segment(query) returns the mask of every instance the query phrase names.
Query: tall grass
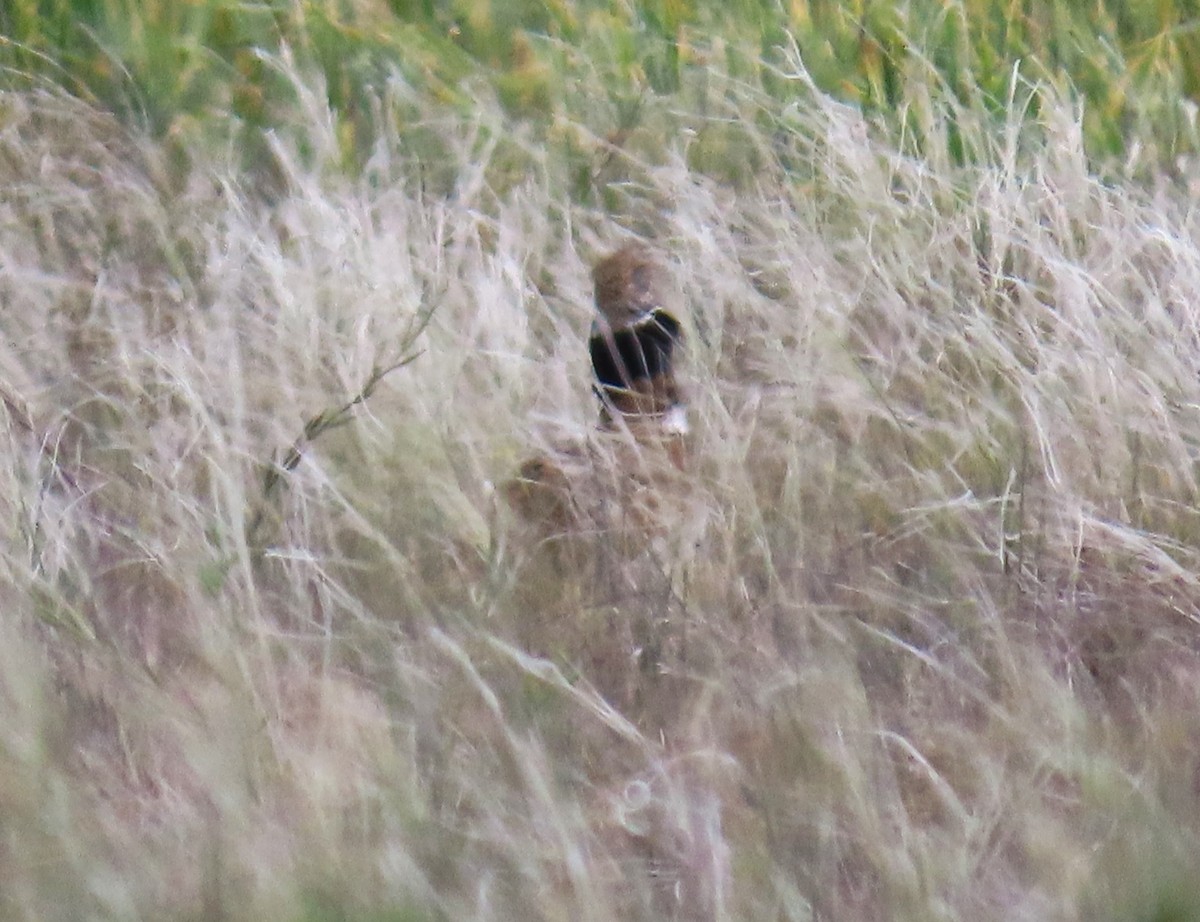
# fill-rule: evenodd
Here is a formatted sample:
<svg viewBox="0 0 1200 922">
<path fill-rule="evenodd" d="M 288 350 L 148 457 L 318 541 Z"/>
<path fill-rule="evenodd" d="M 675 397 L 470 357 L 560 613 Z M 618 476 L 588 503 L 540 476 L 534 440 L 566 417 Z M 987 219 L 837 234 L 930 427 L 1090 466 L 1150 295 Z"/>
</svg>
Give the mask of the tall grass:
<svg viewBox="0 0 1200 922">
<path fill-rule="evenodd" d="M 199 151 L 182 174 L 164 143 L 73 97 L 40 89 L 5 92 L 0 137 L 0 383 L 7 420 L 0 492 L 10 525 L 3 545 L 0 912 L 5 918 L 634 919 L 1162 918 L 1197 906 L 1197 486 L 1200 233 L 1186 191 L 1099 181 L 1089 167 L 1080 111 L 1052 87 L 1012 82 L 996 128 L 935 81 L 924 117 L 929 136 L 957 131 L 971 158 L 938 144 L 918 152 L 819 88 L 793 48 L 772 65 L 792 107 L 715 68 L 704 73 L 706 113 L 664 147 L 621 145 L 604 201 L 581 202 L 573 162 L 525 140 L 494 98 L 471 103 L 462 115 L 403 94 L 440 154 L 435 163 L 398 132 L 379 141 L 362 169 L 346 174 L 337 112 L 284 58 L 264 58 L 298 101 L 293 128 L 265 148 L 278 191 L 265 203 L 229 159 Z M 590 436 L 595 417 L 583 347 L 590 319 L 588 264 L 630 235 L 650 236 L 667 255 L 686 314 L 695 465 L 644 543 L 596 533 L 533 535 L 499 501 L 497 487 L 531 451 Z M 753 158 L 754 182 L 714 180 L 722 149 Z"/>
</svg>

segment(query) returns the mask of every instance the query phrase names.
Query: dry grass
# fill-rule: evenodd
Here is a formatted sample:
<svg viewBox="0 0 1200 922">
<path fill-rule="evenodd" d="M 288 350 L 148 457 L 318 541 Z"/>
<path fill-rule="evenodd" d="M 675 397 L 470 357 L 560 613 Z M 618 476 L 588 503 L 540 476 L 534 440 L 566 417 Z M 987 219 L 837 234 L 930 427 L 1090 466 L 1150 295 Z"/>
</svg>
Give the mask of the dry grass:
<svg viewBox="0 0 1200 922">
<path fill-rule="evenodd" d="M 281 144 L 274 153 L 285 192 L 264 204 L 215 164 L 174 183 L 157 149 L 82 106 L 45 94 L 0 99 L 0 366 L 7 418 L 0 496 L 10 524 L 2 552 L 0 917 L 244 919 L 1146 919 L 1194 911 L 1200 784 L 1200 541 L 1195 458 L 1200 439 L 1200 226 L 1185 194 L 1101 184 L 1089 175 L 1072 114 L 1046 99 L 1044 123 L 977 138 L 981 165 L 964 169 L 900 154 L 847 110 L 814 93 L 808 110 L 746 124 L 762 170 L 737 192 L 689 169 L 683 148 L 651 163 L 628 158 L 620 219 L 572 206 L 551 163 L 494 193 L 477 138 L 464 124 L 445 128 L 454 194 L 428 192 L 420 166 L 385 145 L 357 180 L 323 167 L 337 147 L 316 110 L 306 159 Z M 552 536 L 525 533 L 493 490 L 532 451 L 595 438 L 585 345 L 590 317 L 589 264 L 635 229 L 667 251 L 687 319 L 696 463 L 652 535 L 614 541 L 601 522 Z M 337 416 L 377 372 L 417 351 L 349 415 Z"/>
</svg>

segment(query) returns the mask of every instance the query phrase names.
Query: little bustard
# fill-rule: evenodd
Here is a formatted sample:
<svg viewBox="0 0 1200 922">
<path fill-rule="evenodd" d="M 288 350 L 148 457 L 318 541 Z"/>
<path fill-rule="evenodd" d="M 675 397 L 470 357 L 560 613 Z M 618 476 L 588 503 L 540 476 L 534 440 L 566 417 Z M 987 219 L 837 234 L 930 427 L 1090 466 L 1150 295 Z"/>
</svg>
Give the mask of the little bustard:
<svg viewBox="0 0 1200 922">
<path fill-rule="evenodd" d="M 506 497 L 522 518 L 565 531 L 585 521 L 592 529 L 609 529 L 613 521 L 640 527 L 654 522 L 663 503 L 658 494 L 686 468 L 688 421 L 681 388 L 675 375 L 683 341 L 682 325 L 668 305 L 669 278 L 665 268 L 644 245 L 627 244 L 596 264 L 592 273 L 596 311 L 588 342 L 594 390 L 600 402 L 599 429 L 583 444 L 564 445 L 526 460 L 506 486 Z"/>
</svg>

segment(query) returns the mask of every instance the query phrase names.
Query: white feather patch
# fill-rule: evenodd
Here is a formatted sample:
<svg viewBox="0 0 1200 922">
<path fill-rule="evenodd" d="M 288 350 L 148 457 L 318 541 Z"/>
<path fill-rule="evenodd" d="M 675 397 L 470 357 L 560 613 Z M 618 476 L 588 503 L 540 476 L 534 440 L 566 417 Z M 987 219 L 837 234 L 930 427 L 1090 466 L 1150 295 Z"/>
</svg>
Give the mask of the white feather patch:
<svg viewBox="0 0 1200 922">
<path fill-rule="evenodd" d="M 686 407 L 676 404 L 665 412 L 662 423 L 664 431 L 670 434 L 685 435 L 690 431 Z"/>
</svg>

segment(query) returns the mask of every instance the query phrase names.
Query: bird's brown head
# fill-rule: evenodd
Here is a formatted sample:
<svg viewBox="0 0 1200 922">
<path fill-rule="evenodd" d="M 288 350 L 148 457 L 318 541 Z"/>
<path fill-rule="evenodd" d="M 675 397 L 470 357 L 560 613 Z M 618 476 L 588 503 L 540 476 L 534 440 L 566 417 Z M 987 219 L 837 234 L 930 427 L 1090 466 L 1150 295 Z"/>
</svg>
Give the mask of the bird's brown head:
<svg viewBox="0 0 1200 922">
<path fill-rule="evenodd" d="M 595 265 L 592 273 L 594 285 L 596 307 L 601 317 L 615 330 L 625 328 L 657 309 L 666 309 L 668 278 L 664 268 L 645 247 L 634 244 L 627 244 Z"/>
</svg>

